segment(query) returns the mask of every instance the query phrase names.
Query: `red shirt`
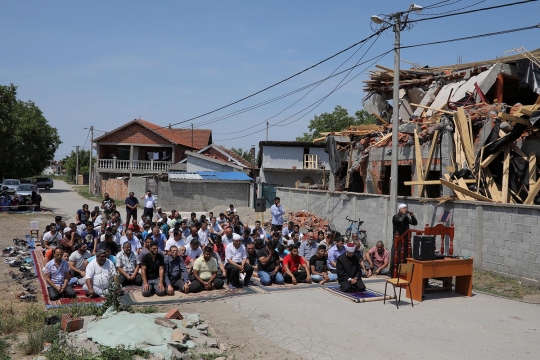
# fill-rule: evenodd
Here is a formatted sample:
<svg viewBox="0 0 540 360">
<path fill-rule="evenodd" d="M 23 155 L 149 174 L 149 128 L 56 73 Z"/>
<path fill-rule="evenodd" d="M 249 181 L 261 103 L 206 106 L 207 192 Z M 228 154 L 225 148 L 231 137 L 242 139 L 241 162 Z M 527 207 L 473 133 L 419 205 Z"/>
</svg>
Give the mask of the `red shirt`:
<svg viewBox="0 0 540 360">
<path fill-rule="evenodd" d="M 133 231 L 136 232 L 142 232 L 140 231 L 140 227 L 139 225 L 129 224 L 128 229 Z"/>
<path fill-rule="evenodd" d="M 298 271 L 300 265 L 304 265 L 306 264 L 302 256 L 297 256 L 293 258 L 291 254 L 289 254 L 284 257 L 283 262 L 283 266 L 282 271 L 285 275 L 286 271 L 285 270 L 285 265 L 287 265 L 288 266 L 290 271 L 293 272 Z"/>
<path fill-rule="evenodd" d="M 225 249 L 226 247 L 222 242 L 218 248 L 218 245 L 216 244 L 214 244 L 214 251 L 220 256 L 222 261 L 224 262 L 225 260 Z"/>
</svg>

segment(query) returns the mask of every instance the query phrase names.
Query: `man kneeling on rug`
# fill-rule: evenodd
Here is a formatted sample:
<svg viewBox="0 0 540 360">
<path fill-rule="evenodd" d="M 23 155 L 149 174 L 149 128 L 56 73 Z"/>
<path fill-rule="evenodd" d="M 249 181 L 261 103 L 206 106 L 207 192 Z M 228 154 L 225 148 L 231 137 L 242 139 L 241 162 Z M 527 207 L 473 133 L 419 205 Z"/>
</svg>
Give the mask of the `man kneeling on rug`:
<svg viewBox="0 0 540 360">
<path fill-rule="evenodd" d="M 158 251 L 158 242 L 150 242 L 149 252 L 144 255 L 141 261 L 141 273 L 143 282 L 142 295 L 145 297 L 150 297 L 156 294 L 159 296 L 166 296 L 166 290 L 164 284 L 164 257 Z"/>
<path fill-rule="evenodd" d="M 116 280 L 116 274 L 117 274 L 115 266 L 112 261 L 108 259 L 108 252 L 104 249 L 99 249 L 96 254 L 96 259 L 87 265 L 85 279 L 86 282 L 83 288 L 88 297 L 103 297 L 107 294 L 110 282 Z"/>
<path fill-rule="evenodd" d="M 194 279 L 189 286 L 189 292 L 196 293 L 205 290 L 218 290 L 223 288 L 225 280 L 217 278 L 218 268 L 218 264 L 216 260 L 213 256 L 214 252 L 212 246 L 206 246 L 203 251 L 203 255 L 197 258 L 193 266 L 193 277 Z"/>
<path fill-rule="evenodd" d="M 345 247 L 346 253 L 338 257 L 336 261 L 336 270 L 341 291 L 346 292 L 365 291 L 366 288 L 361 278 L 361 274 L 360 259 L 355 254 L 356 247 L 354 243 L 347 243 Z"/>
<path fill-rule="evenodd" d="M 61 246 L 54 248 L 53 259 L 44 266 L 43 271 L 47 285 L 48 294 L 51 301 L 55 301 L 63 297 L 71 298 L 75 298 L 76 294 L 72 287 L 68 286 L 69 276 L 69 266 L 67 261 L 63 260 L 63 255 L 64 251 Z"/>
<path fill-rule="evenodd" d="M 182 257 L 178 256 L 178 249 L 176 245 L 172 245 L 169 249 L 169 255 L 165 259 L 165 282 L 167 289 L 167 295 L 174 295 L 174 291 L 178 290 L 188 294 L 190 288 L 189 285 L 189 278 L 187 269 L 184 261 Z"/>
</svg>

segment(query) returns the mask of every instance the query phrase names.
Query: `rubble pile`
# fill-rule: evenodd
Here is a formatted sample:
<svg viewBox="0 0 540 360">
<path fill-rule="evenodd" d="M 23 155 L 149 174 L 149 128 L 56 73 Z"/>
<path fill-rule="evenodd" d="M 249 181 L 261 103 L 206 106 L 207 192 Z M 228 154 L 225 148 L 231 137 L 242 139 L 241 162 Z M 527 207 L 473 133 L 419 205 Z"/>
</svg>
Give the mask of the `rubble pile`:
<svg viewBox="0 0 540 360">
<path fill-rule="evenodd" d="M 324 220 L 309 212 L 303 211 L 297 212 L 288 212 L 287 215 L 288 221 L 292 221 L 296 225 L 298 225 L 302 230 L 302 228 L 315 231 L 316 232 L 321 231 L 319 230 L 326 231 L 328 228 L 329 222 L 326 220 Z"/>
</svg>

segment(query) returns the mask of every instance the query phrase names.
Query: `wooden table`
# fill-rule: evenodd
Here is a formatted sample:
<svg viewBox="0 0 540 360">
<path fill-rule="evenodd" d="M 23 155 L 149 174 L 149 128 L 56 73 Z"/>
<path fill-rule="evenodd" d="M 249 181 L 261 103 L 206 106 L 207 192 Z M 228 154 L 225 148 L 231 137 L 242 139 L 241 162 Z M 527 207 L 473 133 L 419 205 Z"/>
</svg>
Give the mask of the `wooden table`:
<svg viewBox="0 0 540 360">
<path fill-rule="evenodd" d="M 424 279 L 456 276 L 455 288 L 455 292 L 467 296 L 472 296 L 473 259 L 456 259 L 448 258 L 437 260 L 421 261 L 407 258 L 407 263 L 414 264 L 413 276 L 411 282 L 410 291 L 407 288 L 407 297 L 411 298 L 412 291 L 412 299 L 418 302 L 422 302 L 422 295 L 424 292 Z"/>
</svg>

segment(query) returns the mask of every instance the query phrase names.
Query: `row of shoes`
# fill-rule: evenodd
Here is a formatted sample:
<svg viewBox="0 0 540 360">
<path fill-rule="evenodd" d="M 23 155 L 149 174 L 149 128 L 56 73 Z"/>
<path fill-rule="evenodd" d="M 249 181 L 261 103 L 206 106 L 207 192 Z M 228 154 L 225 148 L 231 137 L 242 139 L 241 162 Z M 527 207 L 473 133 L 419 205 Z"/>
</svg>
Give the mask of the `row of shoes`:
<svg viewBox="0 0 540 360">
<path fill-rule="evenodd" d="M 27 247 L 27 241 L 24 239 L 20 239 L 17 238 L 13 239 L 13 241 L 16 246 L 22 246 Z"/>
<path fill-rule="evenodd" d="M 36 296 L 28 293 L 22 292 L 16 295 L 16 296 L 20 301 L 25 302 L 37 302 L 37 300 Z"/>
</svg>

